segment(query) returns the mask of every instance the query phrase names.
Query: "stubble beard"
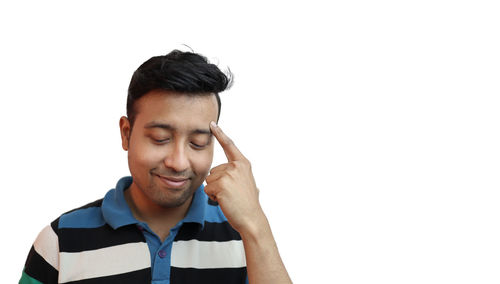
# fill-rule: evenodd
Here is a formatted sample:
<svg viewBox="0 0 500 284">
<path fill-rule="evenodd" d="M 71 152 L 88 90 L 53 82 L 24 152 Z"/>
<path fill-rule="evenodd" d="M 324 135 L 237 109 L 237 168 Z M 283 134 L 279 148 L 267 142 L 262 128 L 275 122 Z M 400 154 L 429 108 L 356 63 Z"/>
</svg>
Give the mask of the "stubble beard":
<svg viewBox="0 0 500 284">
<path fill-rule="evenodd" d="M 173 208 L 178 207 L 182 205 L 187 201 L 188 201 L 193 194 L 198 189 L 199 185 L 194 184 L 191 179 L 187 182 L 189 183 L 187 188 L 179 189 L 169 189 L 162 186 L 157 183 L 157 180 L 150 183 L 150 185 L 145 189 L 145 193 L 149 198 L 151 200 L 158 205 L 164 208 Z M 158 178 L 153 176 L 152 176 L 153 181 Z"/>
</svg>

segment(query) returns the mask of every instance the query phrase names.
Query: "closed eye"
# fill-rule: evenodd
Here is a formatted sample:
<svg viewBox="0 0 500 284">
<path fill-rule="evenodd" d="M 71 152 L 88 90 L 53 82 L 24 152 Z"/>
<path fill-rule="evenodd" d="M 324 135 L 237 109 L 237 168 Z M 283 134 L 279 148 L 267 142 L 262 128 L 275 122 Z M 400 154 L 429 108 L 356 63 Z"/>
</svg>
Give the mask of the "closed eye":
<svg viewBox="0 0 500 284">
<path fill-rule="evenodd" d="M 165 138 L 167 139 L 153 139 L 154 142 L 159 144 L 163 144 L 169 142 L 170 140 L 170 138 Z"/>
<path fill-rule="evenodd" d="M 193 142 L 189 143 L 196 149 L 202 149 L 206 147 L 207 146 L 209 145 L 207 144 L 201 145 Z"/>
</svg>

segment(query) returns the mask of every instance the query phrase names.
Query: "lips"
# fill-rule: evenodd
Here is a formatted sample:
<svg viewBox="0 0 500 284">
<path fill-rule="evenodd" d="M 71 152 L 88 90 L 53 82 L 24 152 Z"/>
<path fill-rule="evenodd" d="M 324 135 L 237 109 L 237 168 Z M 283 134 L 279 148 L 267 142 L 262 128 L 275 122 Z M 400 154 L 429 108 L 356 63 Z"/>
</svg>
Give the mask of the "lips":
<svg viewBox="0 0 500 284">
<path fill-rule="evenodd" d="M 156 175 L 167 187 L 176 189 L 178 188 L 182 188 L 189 180 L 189 178 L 177 177 L 168 177 L 157 175 Z"/>
</svg>

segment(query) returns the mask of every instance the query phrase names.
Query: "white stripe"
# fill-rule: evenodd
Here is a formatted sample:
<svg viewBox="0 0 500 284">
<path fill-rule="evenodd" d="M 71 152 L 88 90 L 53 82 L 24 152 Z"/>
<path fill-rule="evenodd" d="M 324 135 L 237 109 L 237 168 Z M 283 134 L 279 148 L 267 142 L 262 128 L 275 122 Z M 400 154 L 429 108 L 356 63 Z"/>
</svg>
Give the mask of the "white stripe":
<svg viewBox="0 0 500 284">
<path fill-rule="evenodd" d="M 58 237 L 49 224 L 41 231 L 34 243 L 34 249 L 43 259 L 57 270 L 59 269 L 59 252 Z"/>
<path fill-rule="evenodd" d="M 125 273 L 143 269 L 150 267 L 150 256 L 149 249 L 146 243 L 142 242 L 131 243 L 93 250 L 74 253 L 60 252 L 60 266 L 59 279 L 60 283 L 98 277 Z"/>
<path fill-rule="evenodd" d="M 243 244 L 241 240 L 237 240 L 222 242 L 214 242 L 216 241 L 207 242 L 195 240 L 191 240 L 189 241 L 178 241 L 173 243 L 171 257 L 171 266 L 182 268 L 196 268 L 200 269 L 221 268 L 233 268 L 244 267 L 246 266 L 246 262 Z"/>
</svg>

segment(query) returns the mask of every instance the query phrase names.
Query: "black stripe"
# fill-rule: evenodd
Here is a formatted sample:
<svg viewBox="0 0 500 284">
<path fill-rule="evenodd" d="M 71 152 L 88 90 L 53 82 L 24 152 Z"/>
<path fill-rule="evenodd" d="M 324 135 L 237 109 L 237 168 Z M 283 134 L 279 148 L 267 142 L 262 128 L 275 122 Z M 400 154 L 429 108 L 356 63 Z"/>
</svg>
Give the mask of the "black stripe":
<svg viewBox="0 0 500 284">
<path fill-rule="evenodd" d="M 205 222 L 203 230 L 199 231 L 199 224 L 197 227 L 196 223 L 187 223 L 181 227 L 174 241 L 189 240 L 195 239 L 202 241 L 221 241 L 241 240 L 241 237 L 238 232 L 233 229 L 227 221 L 220 223 Z"/>
<path fill-rule="evenodd" d="M 219 205 L 218 202 L 213 200 L 209 198 L 207 204 L 208 202 L 208 205 L 214 206 L 218 206 Z"/>
<path fill-rule="evenodd" d="M 134 225 L 130 225 L 119 228 L 115 230 L 107 224 L 104 225 L 96 228 L 60 228 L 58 233 L 59 237 L 60 252 L 79 252 L 130 243 L 141 242 L 145 242 L 145 239 L 141 231 Z"/>
<path fill-rule="evenodd" d="M 52 224 L 50 224 L 53 230 L 57 235 L 58 233 L 59 222 L 60 218 L 58 218 L 52 222 L 50 223 Z"/>
<path fill-rule="evenodd" d="M 35 251 L 34 246 L 32 246 L 27 259 L 25 266 L 25 273 L 31 277 L 43 283 L 57 283 L 58 279 L 58 271 L 48 263 Z"/>
<path fill-rule="evenodd" d="M 171 269 L 171 284 L 240 284 L 244 284 L 246 280 L 247 275 L 245 267 L 241 268 L 232 268 L 210 269 L 179 268 L 173 267 Z"/>
<path fill-rule="evenodd" d="M 146 268 L 148 269 L 144 269 L 136 271 L 120 274 L 109 276 L 88 279 L 68 282 L 64 283 L 73 284 L 142 284 L 151 283 L 151 268 Z"/>
</svg>

